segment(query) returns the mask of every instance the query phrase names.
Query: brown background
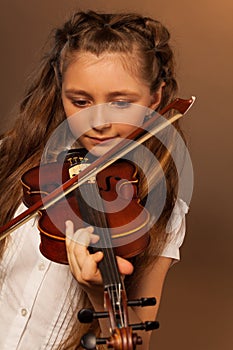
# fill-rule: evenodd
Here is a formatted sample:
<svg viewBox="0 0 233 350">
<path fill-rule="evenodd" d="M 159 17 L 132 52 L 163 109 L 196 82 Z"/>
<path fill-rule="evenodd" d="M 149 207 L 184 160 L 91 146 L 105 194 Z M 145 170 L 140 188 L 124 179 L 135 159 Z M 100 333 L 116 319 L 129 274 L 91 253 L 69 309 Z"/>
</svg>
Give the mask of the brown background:
<svg viewBox="0 0 233 350">
<path fill-rule="evenodd" d="M 230 222 L 232 218 L 231 207 L 233 194 L 232 187 L 232 119 L 231 109 L 233 85 L 232 62 L 232 16 L 233 4 L 231 0 L 222 0 L 217 3 L 209 0 L 186 1 L 182 0 L 142 0 L 85 1 L 39 0 L 1 0 L 1 11 L 0 32 L 2 49 L 1 54 L 1 113 L 0 126 L 2 131 L 10 127 L 17 104 L 22 94 L 25 80 L 31 69 L 36 66 L 40 50 L 51 29 L 62 22 L 64 17 L 71 13 L 73 9 L 89 9 L 108 11 L 126 10 L 137 11 L 160 19 L 171 31 L 177 59 L 178 76 L 180 83 L 180 97 L 197 96 L 197 101 L 183 124 L 187 136 L 194 169 L 195 185 L 188 222 L 187 236 L 182 251 L 182 262 L 171 269 L 167 279 L 159 316 L 161 327 L 153 336 L 151 349 L 164 350 L 209 350 L 232 349 L 232 311 L 232 253 L 233 237 Z"/>
</svg>

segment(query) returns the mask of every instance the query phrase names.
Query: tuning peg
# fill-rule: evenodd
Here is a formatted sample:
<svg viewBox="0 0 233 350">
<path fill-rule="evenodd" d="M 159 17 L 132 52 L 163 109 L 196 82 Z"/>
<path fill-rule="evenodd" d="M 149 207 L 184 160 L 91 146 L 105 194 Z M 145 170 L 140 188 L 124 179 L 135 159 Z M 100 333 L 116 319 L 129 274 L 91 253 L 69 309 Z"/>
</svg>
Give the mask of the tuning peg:
<svg viewBox="0 0 233 350">
<path fill-rule="evenodd" d="M 157 321 L 145 321 L 147 322 L 137 324 L 129 325 L 134 330 L 140 330 L 151 331 L 155 329 L 158 329 L 159 327 L 159 322 Z"/>
<path fill-rule="evenodd" d="M 81 309 L 78 313 L 78 318 L 81 323 L 90 323 L 96 318 L 105 318 L 109 317 L 109 316 L 108 312 L 95 312 L 91 309 Z"/>
<path fill-rule="evenodd" d="M 106 344 L 107 342 L 107 338 L 96 338 L 95 334 L 91 333 L 86 333 L 81 339 L 81 344 L 84 349 L 89 350 L 94 350 L 96 349 L 96 345 L 101 344 Z"/>
<path fill-rule="evenodd" d="M 148 306 L 152 306 L 156 305 L 156 298 L 152 297 L 148 298 L 143 298 L 132 300 L 128 300 L 127 303 L 128 306 L 139 306 L 143 307 Z"/>
<path fill-rule="evenodd" d="M 96 318 L 105 318 L 109 317 L 109 316 L 108 312 L 95 312 L 94 310 L 90 309 L 81 309 L 78 313 L 78 318 L 81 323 L 90 323 Z M 127 301 L 127 305 L 130 306 L 139 306 L 143 307 L 148 306 L 154 306 L 156 303 L 156 299 L 153 297 L 149 298 L 143 298 L 132 300 Z"/>
</svg>

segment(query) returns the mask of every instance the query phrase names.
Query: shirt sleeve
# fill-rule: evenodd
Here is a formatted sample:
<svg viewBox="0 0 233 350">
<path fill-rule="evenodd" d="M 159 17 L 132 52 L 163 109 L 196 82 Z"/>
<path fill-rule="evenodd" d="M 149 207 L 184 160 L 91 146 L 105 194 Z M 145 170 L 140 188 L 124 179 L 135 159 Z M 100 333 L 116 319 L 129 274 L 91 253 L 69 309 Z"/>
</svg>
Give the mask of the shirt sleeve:
<svg viewBox="0 0 233 350">
<path fill-rule="evenodd" d="M 173 210 L 172 214 L 167 224 L 166 230 L 169 235 L 168 240 L 160 256 L 171 258 L 177 261 L 181 260 L 180 259 L 180 248 L 184 240 L 186 228 L 186 223 L 185 216 L 187 213 L 189 208 L 188 207 L 186 203 L 181 199 L 177 199 L 176 203 Z"/>
</svg>

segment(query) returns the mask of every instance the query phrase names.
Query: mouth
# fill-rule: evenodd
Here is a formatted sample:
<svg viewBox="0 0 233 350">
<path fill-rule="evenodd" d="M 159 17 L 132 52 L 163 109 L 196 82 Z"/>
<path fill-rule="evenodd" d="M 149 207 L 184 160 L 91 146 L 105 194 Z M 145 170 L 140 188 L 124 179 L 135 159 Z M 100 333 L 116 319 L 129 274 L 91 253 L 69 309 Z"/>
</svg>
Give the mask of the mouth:
<svg viewBox="0 0 233 350">
<path fill-rule="evenodd" d="M 117 139 L 115 138 L 117 137 L 92 137 L 88 136 L 89 139 L 95 144 L 102 144 L 110 142 Z"/>
</svg>

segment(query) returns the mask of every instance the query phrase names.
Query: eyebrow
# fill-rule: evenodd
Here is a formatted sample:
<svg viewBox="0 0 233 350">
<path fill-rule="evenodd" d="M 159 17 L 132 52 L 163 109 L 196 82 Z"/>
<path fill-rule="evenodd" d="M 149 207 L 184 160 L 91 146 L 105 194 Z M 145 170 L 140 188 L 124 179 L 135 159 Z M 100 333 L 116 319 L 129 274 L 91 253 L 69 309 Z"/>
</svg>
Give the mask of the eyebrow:
<svg viewBox="0 0 233 350">
<path fill-rule="evenodd" d="M 139 95 L 138 93 L 125 89 L 127 90 L 122 90 L 110 92 L 106 95 L 110 98 L 113 98 L 119 96 L 133 96 L 138 97 Z M 91 95 L 87 92 L 84 90 L 72 88 L 65 90 L 65 94 L 79 95 L 83 95 L 89 97 L 91 97 Z"/>
<path fill-rule="evenodd" d="M 65 90 L 65 94 L 67 95 L 71 94 L 72 95 L 84 95 L 91 98 L 90 94 L 89 94 L 84 90 L 80 90 L 72 88 L 70 89 Z"/>
<path fill-rule="evenodd" d="M 111 92 L 107 95 L 110 97 L 115 97 L 120 95 L 123 96 L 134 96 L 138 97 L 139 95 L 138 93 L 128 90 L 122 90 L 118 91 Z"/>
</svg>

